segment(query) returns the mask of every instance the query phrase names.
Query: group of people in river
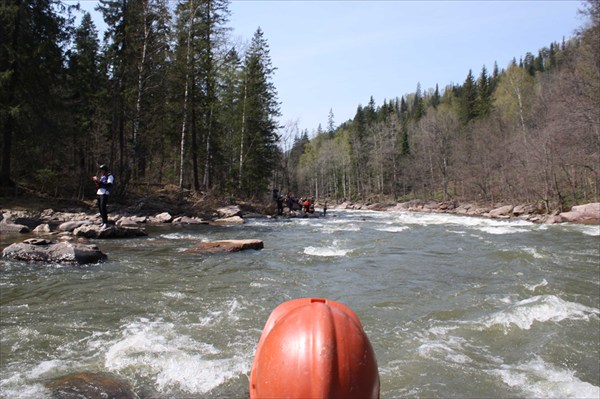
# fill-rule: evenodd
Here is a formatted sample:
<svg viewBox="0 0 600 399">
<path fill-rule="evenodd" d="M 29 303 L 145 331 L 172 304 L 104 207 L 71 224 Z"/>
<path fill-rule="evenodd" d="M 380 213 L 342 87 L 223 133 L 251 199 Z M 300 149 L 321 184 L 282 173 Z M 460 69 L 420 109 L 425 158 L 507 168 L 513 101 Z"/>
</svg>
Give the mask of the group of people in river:
<svg viewBox="0 0 600 399">
<path fill-rule="evenodd" d="M 285 196 L 280 193 L 278 189 L 273 189 L 273 198 L 277 205 L 277 214 L 281 216 L 284 210 L 284 205 L 288 207 L 288 212 L 292 213 L 294 211 L 301 211 L 303 215 L 314 214 L 315 212 L 315 203 L 316 201 L 314 196 L 309 196 L 298 199 L 294 198 L 293 193 L 289 190 Z M 327 201 L 323 205 L 323 216 L 325 216 L 327 209 Z"/>
</svg>

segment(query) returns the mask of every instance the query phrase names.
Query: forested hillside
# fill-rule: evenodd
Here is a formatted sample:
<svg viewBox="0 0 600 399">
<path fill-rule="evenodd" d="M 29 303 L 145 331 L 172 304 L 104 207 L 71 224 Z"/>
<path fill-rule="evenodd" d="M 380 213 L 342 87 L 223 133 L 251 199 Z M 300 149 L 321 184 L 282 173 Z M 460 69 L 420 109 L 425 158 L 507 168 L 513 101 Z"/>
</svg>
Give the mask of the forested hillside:
<svg viewBox="0 0 600 399">
<path fill-rule="evenodd" d="M 358 106 L 355 118 L 335 127 L 333 113 L 325 130 L 319 129 L 312 138 L 304 131 L 288 142 L 290 127 L 281 126 L 277 90 L 271 82 L 276 66 L 272 65 L 268 45 L 260 27 L 245 46 L 230 39 L 228 0 L 99 0 L 99 8 L 109 28 L 101 39 L 88 13 L 76 25 L 74 12 L 57 0 L 7 0 L 0 8 L 0 124 L 2 141 L 0 184 L 4 189 L 18 185 L 57 196 L 76 198 L 94 197 L 90 178 L 101 163 L 109 163 L 118 183 L 118 194 L 125 197 L 133 188 L 172 184 L 182 190 L 262 199 L 273 189 L 332 199 L 424 200 L 513 201 L 542 203 L 547 209 L 600 200 L 600 9 L 598 1 L 589 1 L 584 11 L 587 23 L 576 36 L 516 58 L 502 68 L 467 71 L 464 83 L 423 90 L 417 82 L 415 92 L 376 104 L 372 97 L 366 106 Z"/>
<path fill-rule="evenodd" d="M 169 184 L 196 191 L 234 192 L 250 197 L 267 192 L 277 157 L 279 103 L 276 90 L 271 81 L 273 71 L 267 42 L 259 27 L 247 45 L 235 46 L 228 35 L 229 2 L 225 0 L 183 0 L 176 2 L 165 0 L 99 0 L 99 8 L 108 27 L 101 42 L 91 16 L 86 13 L 78 26 L 74 26 L 75 10 L 56 0 L 11 0 L 3 2 L 0 11 L 0 80 L 2 143 L 0 186 L 24 185 L 59 196 L 93 197 L 94 186 L 89 182 L 100 164 L 109 163 L 116 178 L 118 195 L 126 195 L 134 184 Z"/>
<path fill-rule="evenodd" d="M 574 38 L 551 44 L 534 54 L 528 53 L 518 61 L 513 59 L 505 69 L 499 70 L 496 64 L 491 72 L 485 66 L 479 71 L 468 71 L 464 83 L 423 91 L 418 83 L 415 93 L 385 101 L 377 106 L 372 97 L 366 106 L 358 106 L 355 117 L 334 129 L 332 113 L 326 130 L 320 129 L 317 136 L 309 140 L 307 132 L 296 137 L 284 161 L 283 186 L 289 183 L 294 191 L 338 198 L 382 200 L 448 200 L 453 199 L 488 202 L 520 202 L 537 203 L 549 209 L 600 200 L 600 2 L 590 0 L 584 12 L 589 22 Z"/>
</svg>

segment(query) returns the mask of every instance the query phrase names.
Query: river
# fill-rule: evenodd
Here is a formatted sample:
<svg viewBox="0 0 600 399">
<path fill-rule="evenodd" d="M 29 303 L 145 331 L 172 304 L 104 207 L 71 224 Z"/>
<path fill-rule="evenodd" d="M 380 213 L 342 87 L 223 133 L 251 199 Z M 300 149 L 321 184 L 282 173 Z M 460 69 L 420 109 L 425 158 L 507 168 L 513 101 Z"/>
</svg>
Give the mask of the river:
<svg viewBox="0 0 600 399">
<path fill-rule="evenodd" d="M 141 397 L 196 398 L 247 397 L 251 364 L 261 331 L 271 311 L 283 301 L 303 297 L 323 297 L 344 303 L 357 313 L 374 349 L 380 374 L 382 398 L 411 397 L 600 397 L 600 226 L 583 225 L 544 225 L 441 214 L 331 210 L 323 219 L 250 219 L 244 226 L 169 226 L 149 227 L 145 238 L 94 241 L 109 258 L 103 263 L 81 266 L 34 264 L 0 259 L 0 397 L 5 398 L 45 398 L 52 394 L 43 385 L 52 379 L 76 371 L 104 371 L 114 373 L 130 383 Z M 264 240 L 265 249 L 228 254 L 202 255 L 185 253 L 196 241 L 251 238 Z M 24 237 L 0 236 L 0 247 Z"/>
</svg>

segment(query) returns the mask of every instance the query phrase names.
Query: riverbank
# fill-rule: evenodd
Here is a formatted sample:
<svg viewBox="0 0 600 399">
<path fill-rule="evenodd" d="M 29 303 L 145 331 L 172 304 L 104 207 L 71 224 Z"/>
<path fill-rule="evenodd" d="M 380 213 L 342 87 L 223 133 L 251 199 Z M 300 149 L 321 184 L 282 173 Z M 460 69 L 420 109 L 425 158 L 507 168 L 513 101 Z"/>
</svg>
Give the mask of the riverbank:
<svg viewBox="0 0 600 399">
<path fill-rule="evenodd" d="M 134 195 L 126 200 L 109 204 L 109 218 L 112 224 L 127 226 L 146 224 L 174 223 L 189 224 L 200 223 L 241 224 L 246 217 L 267 217 L 276 215 L 275 204 L 269 200 L 250 202 L 232 198 L 188 193 L 181 193 L 177 188 L 167 188 L 144 195 Z M 446 201 L 442 202 L 415 200 L 407 202 L 358 202 L 348 201 L 326 204 L 329 209 L 419 212 L 440 213 L 501 219 L 525 220 L 533 223 L 550 224 L 569 222 L 573 223 L 600 224 L 600 203 L 580 205 L 567 212 L 556 211 L 548 213 L 540 206 L 533 204 L 487 204 L 461 203 L 457 201 Z M 0 222 L 5 228 L 9 224 L 23 225 L 32 231 L 42 225 L 47 225 L 42 230 L 47 232 L 57 230 L 62 223 L 76 221 L 100 222 L 95 200 L 80 201 L 69 199 L 60 199 L 41 196 L 34 193 L 26 193 L 20 196 L 1 198 L 0 215 Z M 285 208 L 284 217 L 300 217 L 304 216 L 301 212 L 289 211 Z M 316 206 L 317 212 L 322 211 L 325 203 L 317 202 Z"/>
<path fill-rule="evenodd" d="M 600 203 L 594 203 L 575 206 L 568 212 L 562 212 L 556 211 L 548 213 L 535 204 L 520 204 L 516 205 L 506 204 L 484 205 L 469 203 L 460 203 L 456 201 L 448 201 L 440 202 L 415 200 L 410 202 L 394 203 L 356 203 L 348 201 L 332 206 L 331 209 L 342 209 L 388 211 L 426 212 L 435 213 L 446 213 L 467 216 L 473 216 L 497 219 L 517 219 L 529 221 L 535 223 L 553 224 L 566 222 L 590 224 L 600 224 Z"/>
</svg>

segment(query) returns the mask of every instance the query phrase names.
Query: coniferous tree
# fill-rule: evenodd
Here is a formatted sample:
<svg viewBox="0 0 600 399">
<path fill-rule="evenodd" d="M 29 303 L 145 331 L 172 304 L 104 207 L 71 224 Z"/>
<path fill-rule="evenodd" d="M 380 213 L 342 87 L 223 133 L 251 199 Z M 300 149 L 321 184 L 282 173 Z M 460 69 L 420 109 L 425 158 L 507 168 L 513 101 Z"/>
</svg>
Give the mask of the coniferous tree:
<svg viewBox="0 0 600 399">
<path fill-rule="evenodd" d="M 72 160 L 71 167 L 73 171 L 78 171 L 78 178 L 77 197 L 82 199 L 86 188 L 91 188 L 88 181 L 89 174 L 94 172 L 101 161 L 95 159 L 95 149 L 98 144 L 98 134 L 101 129 L 102 108 L 101 93 L 103 89 L 103 76 L 99 69 L 99 50 L 98 33 L 89 13 L 85 13 L 79 26 L 75 32 L 73 48 L 69 55 L 68 72 L 68 97 L 66 101 L 71 111 L 72 117 L 68 118 L 70 122 L 70 129 L 72 136 Z"/>
<path fill-rule="evenodd" d="M 401 127 L 402 136 L 401 143 L 401 155 L 404 156 L 408 155 L 410 153 L 410 149 L 408 133 L 408 120 L 409 122 L 408 113 L 408 106 L 405 100 L 404 95 L 401 99 L 399 110 Z"/>
<path fill-rule="evenodd" d="M 222 66 L 225 64 L 228 53 L 226 35 L 230 28 L 225 27 L 230 14 L 229 7 L 229 0 L 204 0 L 201 12 L 202 23 L 199 61 L 200 73 L 199 90 L 199 103 L 200 107 L 198 115 L 201 138 L 204 145 L 204 168 L 201 188 L 205 190 L 213 187 L 212 171 L 223 168 L 223 149 L 228 144 L 224 142 L 223 125 L 217 116 L 218 109 L 221 105 L 218 98 L 218 86 L 221 79 Z"/>
<path fill-rule="evenodd" d="M 417 122 L 424 116 L 425 112 L 425 106 L 423 101 L 423 97 L 420 83 L 417 83 L 417 86 L 412 106 L 412 117 L 415 122 Z"/>
<path fill-rule="evenodd" d="M 477 116 L 477 86 L 475 81 L 471 70 L 470 69 L 467 77 L 461 88 L 460 96 L 461 100 L 460 105 L 460 118 L 462 122 L 466 124 Z"/>
<path fill-rule="evenodd" d="M 221 70 L 221 76 L 220 83 L 218 87 L 219 93 L 219 120 L 221 121 L 223 153 L 222 167 L 213 169 L 213 182 L 219 182 L 215 188 L 229 192 L 234 192 L 238 185 L 239 180 L 237 174 L 239 170 L 236 166 L 239 159 L 239 155 L 236 149 L 240 148 L 240 135 L 242 120 L 243 78 L 242 63 L 240 55 L 233 47 L 225 56 Z"/>
<path fill-rule="evenodd" d="M 331 108 L 328 115 L 327 133 L 331 136 L 333 136 L 335 132 L 335 126 L 333 110 Z"/>
<path fill-rule="evenodd" d="M 268 44 L 264 36 L 262 29 L 258 28 L 253 37 L 245 57 L 243 68 L 244 82 L 244 90 L 242 102 L 242 121 L 240 145 L 239 172 L 239 190 L 250 197 L 266 191 L 272 171 L 276 164 L 277 144 L 278 138 L 277 131 L 278 127 L 277 120 L 280 114 L 276 90 L 272 82 L 272 78 L 275 68 L 272 66 Z"/>
<path fill-rule="evenodd" d="M 69 20 L 57 12 L 66 10 L 61 2 L 56 0 L 37 1 L 31 0 L 5 0 L 0 10 L 0 81 L 0 126 L 2 126 L 2 146 L 0 168 L 0 186 L 14 186 L 13 174 L 29 174 L 40 169 L 53 173 L 60 169 L 60 151 L 64 142 L 60 132 L 62 99 L 62 78 L 64 74 L 64 59 L 63 46 L 69 38 Z M 19 161 L 27 159 L 27 164 Z"/>
<path fill-rule="evenodd" d="M 430 100 L 430 105 L 436 110 L 441 101 L 441 98 L 438 85 L 436 82 L 436 85 L 435 90 Z"/>
<path fill-rule="evenodd" d="M 477 81 L 477 92 L 476 109 L 476 113 L 478 117 L 486 117 L 491 112 L 492 104 L 492 93 L 490 79 L 487 75 L 487 70 L 484 65 L 482 68 L 481 73 Z"/>
<path fill-rule="evenodd" d="M 130 7 L 131 3 L 126 0 L 99 0 L 98 8 L 101 12 L 108 27 L 104 34 L 104 46 L 102 66 L 109 78 L 106 96 L 106 101 L 111 107 L 108 118 L 108 132 L 106 140 L 98 149 L 98 156 L 102 163 L 109 163 L 118 181 L 123 181 L 126 172 L 128 156 L 127 131 L 131 121 L 128 117 L 133 115 L 131 98 L 135 85 L 135 64 L 136 56 L 134 44 L 135 25 L 133 20 L 136 16 L 134 10 Z"/>
</svg>

